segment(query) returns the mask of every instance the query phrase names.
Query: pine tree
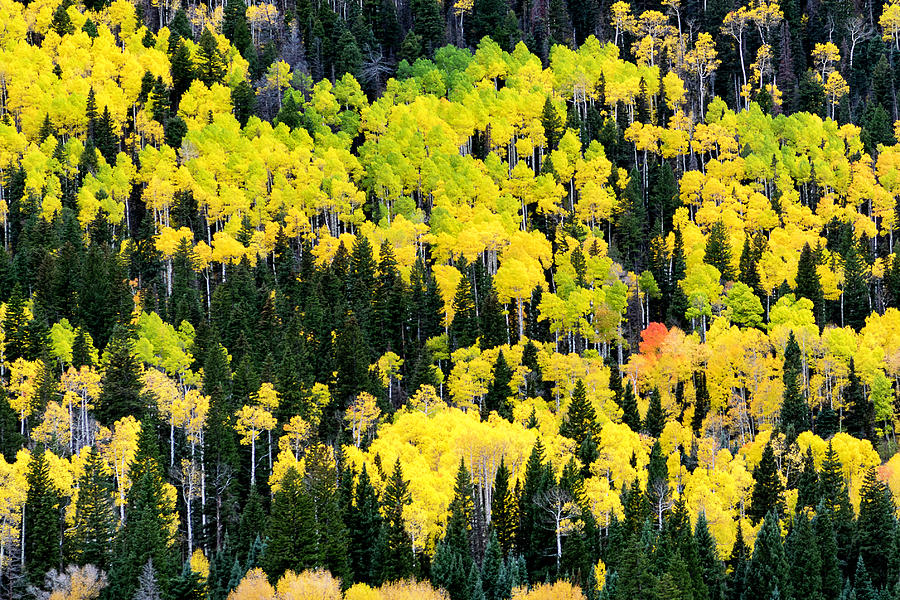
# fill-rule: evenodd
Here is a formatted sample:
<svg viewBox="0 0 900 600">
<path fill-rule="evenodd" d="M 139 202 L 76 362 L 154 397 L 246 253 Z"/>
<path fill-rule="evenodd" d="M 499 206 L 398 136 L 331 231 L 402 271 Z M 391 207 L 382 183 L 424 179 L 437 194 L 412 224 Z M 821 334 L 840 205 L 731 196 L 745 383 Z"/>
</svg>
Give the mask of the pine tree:
<svg viewBox="0 0 900 600">
<path fill-rule="evenodd" d="M 496 530 L 492 530 L 490 534 L 481 569 L 481 581 L 485 600 L 505 600 L 507 596 L 503 584 L 501 576 L 504 566 L 503 552 L 499 543 Z"/>
<path fill-rule="evenodd" d="M 800 511 L 805 508 L 814 508 L 818 505 L 820 496 L 819 497 L 818 475 L 814 465 L 812 453 L 812 448 L 808 447 L 806 452 L 803 456 L 802 468 L 797 479 L 798 498 L 797 499 L 796 510 Z"/>
<path fill-rule="evenodd" d="M 222 57 L 219 52 L 217 43 L 213 34 L 209 27 L 205 27 L 201 35 L 198 46 L 198 55 L 196 67 L 196 75 L 198 79 L 209 87 L 216 83 L 221 83 L 225 73 L 225 66 Z"/>
<path fill-rule="evenodd" d="M 795 518 L 786 542 L 786 550 L 789 566 L 791 580 L 796 598 L 820 598 L 822 593 L 822 560 L 817 542 L 815 530 L 806 513 L 802 510 Z"/>
<path fill-rule="evenodd" d="M 723 221 L 720 220 L 712 225 L 708 236 L 704 258 L 704 262 L 717 268 L 720 272 L 721 276 L 724 281 L 734 281 L 736 278 L 732 264 L 732 252 L 728 232 Z"/>
<path fill-rule="evenodd" d="M 556 149 L 564 131 L 563 122 L 549 95 L 545 100 L 542 112 L 541 120 L 545 137 L 545 145 L 547 150 L 547 154 Z"/>
<path fill-rule="evenodd" d="M 862 439 L 872 439 L 874 435 L 874 404 L 866 395 L 862 385 L 856 372 L 854 361 L 851 357 L 848 382 L 842 391 L 843 401 L 845 408 L 845 421 L 846 429 L 850 434 Z"/>
<path fill-rule="evenodd" d="M 440 5 L 426 0 L 413 0 L 412 7 L 416 33 L 421 37 L 422 49 L 427 57 L 431 57 L 437 49 L 444 45 L 444 26 L 440 11 Z"/>
<path fill-rule="evenodd" d="M 524 481 L 518 505 L 519 509 L 519 525 L 517 535 L 517 546 L 524 557 L 527 569 L 535 580 L 541 579 L 555 571 L 555 544 L 554 533 L 544 526 L 544 517 L 540 503 L 542 498 L 555 484 L 555 478 L 550 466 L 544 462 L 544 447 L 539 439 L 534 446 L 525 467 Z"/>
<path fill-rule="evenodd" d="M 683 280 L 686 274 L 686 262 L 684 248 L 683 236 L 680 229 L 675 229 L 673 248 L 671 263 L 671 274 L 670 281 L 671 297 L 666 318 L 667 323 L 678 325 L 684 325 L 685 313 L 688 308 L 688 302 L 686 294 L 678 283 Z"/>
<path fill-rule="evenodd" d="M 61 560 L 60 543 L 60 511 L 61 499 L 59 493 L 50 476 L 50 466 L 42 445 L 38 445 L 32 453 L 26 476 L 28 488 L 24 510 L 24 546 L 26 573 L 30 582 L 35 585 L 43 583 L 44 576 L 50 569 L 59 568 Z"/>
<path fill-rule="evenodd" d="M 697 517 L 694 532 L 694 539 L 698 554 L 698 562 L 702 579 L 706 588 L 708 600 L 723 600 L 725 591 L 725 572 L 723 564 L 719 557 L 716 541 L 709 530 L 705 512 L 701 511 Z M 699 590 L 701 597 L 703 590 Z"/>
<path fill-rule="evenodd" d="M 783 599 L 792 597 L 792 586 L 789 567 L 781 538 L 781 530 L 779 520 L 775 512 L 769 512 L 766 516 L 755 542 L 752 557 L 748 564 L 745 582 L 745 594 L 751 598 L 771 598 L 773 593 L 778 589 Z"/>
<path fill-rule="evenodd" d="M 503 556 L 509 556 L 515 545 L 515 539 L 518 519 L 515 495 L 510 486 L 510 473 L 501 456 L 501 462 L 496 473 L 491 501 L 491 522 L 492 530 L 496 533 L 499 545 Z"/>
<path fill-rule="evenodd" d="M 844 281 L 842 298 L 843 308 L 843 324 L 849 326 L 858 331 L 864 326 L 866 317 L 868 317 L 871 311 L 867 266 L 859 248 L 856 243 L 852 243 L 843 257 L 844 261 Z"/>
<path fill-rule="evenodd" d="M 104 571 L 109 569 L 111 554 L 111 546 L 116 527 L 116 522 L 112 500 L 112 484 L 105 472 L 105 465 L 96 448 L 92 447 L 87 455 L 84 468 L 84 473 L 78 482 L 78 496 L 76 502 L 74 532 L 71 544 L 73 562 L 82 566 L 91 564 Z"/>
<path fill-rule="evenodd" d="M 378 268 L 375 282 L 373 307 L 378 341 L 374 349 L 380 354 L 386 351 L 402 352 L 402 333 L 403 317 L 405 310 L 404 302 L 405 294 L 403 280 L 398 269 L 392 245 L 386 239 L 380 247 Z"/>
<path fill-rule="evenodd" d="M 791 331 L 785 352 L 783 375 L 784 387 L 783 401 L 781 411 L 782 428 L 793 436 L 810 429 L 810 418 L 808 405 L 801 390 L 802 376 L 800 349 L 794 336 Z"/>
<path fill-rule="evenodd" d="M 135 592 L 142 567 L 152 560 L 163 591 L 175 574 L 177 563 L 173 554 L 174 538 L 170 525 L 178 520 L 176 510 L 164 486 L 165 482 L 159 464 L 159 453 L 155 423 L 152 419 L 145 419 L 142 425 L 138 443 L 138 449 L 131 467 L 130 476 L 133 483 L 127 494 L 124 526 L 119 529 L 115 543 L 115 552 L 112 563 L 109 591 L 116 597 L 129 598 Z"/>
<path fill-rule="evenodd" d="M 860 493 L 860 503 L 857 527 L 857 543 L 860 559 L 864 560 L 874 584 L 877 588 L 883 588 L 887 582 L 888 574 L 888 554 L 885 550 L 886 540 L 893 540 L 896 526 L 894 516 L 895 508 L 890 490 L 884 482 L 879 479 L 874 467 L 867 471 Z"/>
<path fill-rule="evenodd" d="M 291 466 L 282 478 L 280 487 L 273 497 L 267 532 L 268 543 L 261 559 L 261 564 L 270 578 L 277 579 L 288 570 L 300 571 L 317 566 L 318 560 L 317 537 L 315 515 L 315 507 L 299 472 Z"/>
<path fill-rule="evenodd" d="M 246 5 L 244 0 L 228 0 L 225 5 L 222 27 L 222 33 L 240 52 L 244 58 L 249 58 L 249 54 L 253 51 L 252 38 L 248 23 L 246 17 Z"/>
<path fill-rule="evenodd" d="M 25 358 L 28 354 L 28 348 L 27 331 L 28 319 L 25 312 L 25 304 L 26 300 L 20 286 L 16 285 L 7 304 L 6 312 L 3 324 L 3 328 L 5 335 L 5 360 L 11 363 L 20 358 Z"/>
<path fill-rule="evenodd" d="M 379 512 L 377 495 L 371 484 L 365 465 L 358 479 L 355 491 L 355 500 L 348 519 L 348 528 L 350 532 L 350 555 L 355 579 L 365 584 L 373 584 L 380 580 L 380 567 L 375 560 L 375 554 L 372 550 L 373 541 L 378 539 L 382 524 L 382 519 Z"/>
<path fill-rule="evenodd" d="M 232 104 L 234 108 L 234 114 L 239 123 L 242 127 L 246 125 L 249 119 L 256 114 L 256 94 L 252 86 L 245 80 L 241 80 L 231 91 Z"/>
<path fill-rule="evenodd" d="M 703 426 L 703 422 L 707 415 L 710 408 L 710 400 L 708 390 L 706 384 L 706 373 L 702 371 L 692 373 L 695 386 L 695 399 L 694 412 L 691 423 L 692 428 L 696 434 L 700 434 Z"/>
<path fill-rule="evenodd" d="M 450 514 L 444 539 L 438 544 L 431 570 L 432 578 L 435 585 L 447 590 L 451 600 L 472 600 L 470 573 L 474 565 L 469 538 L 474 509 L 470 476 L 461 460 L 457 476 L 455 494 L 450 506 Z"/>
<path fill-rule="evenodd" d="M 452 349 L 467 347 L 475 343 L 478 333 L 478 322 L 475 310 L 475 304 L 471 281 L 464 273 L 456 289 L 452 304 L 454 316 L 449 329 Z"/>
<path fill-rule="evenodd" d="M 141 418 L 145 409 L 141 396 L 142 385 L 138 373 L 138 365 L 132 350 L 132 339 L 127 329 L 119 327 L 110 340 L 103 357 L 103 373 L 101 381 L 101 391 L 97 401 L 96 415 L 101 424 L 109 426 L 119 419 L 129 415 Z"/>
<path fill-rule="evenodd" d="M 821 560 L 821 585 L 822 595 L 825 600 L 837 600 L 840 596 L 842 589 L 842 578 L 836 537 L 831 512 L 821 503 L 816 510 L 816 514 L 812 521 L 816 536 L 816 543 Z"/>
<path fill-rule="evenodd" d="M 817 324 L 821 327 L 825 325 L 824 300 L 824 294 L 816 268 L 818 263 L 816 254 L 806 242 L 801 252 L 798 264 L 795 291 L 798 298 L 806 298 L 813 302 L 814 306 L 813 310 Z"/>
<path fill-rule="evenodd" d="M 637 403 L 631 383 L 629 382 L 625 387 L 622 404 L 623 413 L 622 422 L 630 427 L 632 431 L 637 432 L 641 430 L 641 421 L 639 416 Z"/>
<path fill-rule="evenodd" d="M 324 566 L 329 572 L 343 580 L 349 580 L 351 575 L 348 557 L 349 543 L 349 535 L 342 516 L 338 493 L 337 471 L 332 449 L 318 443 L 306 452 L 306 483 L 311 503 L 315 510 L 315 523 L 317 555 L 316 564 Z"/>
<path fill-rule="evenodd" d="M 730 575 L 727 580 L 726 597 L 729 600 L 740 600 L 743 595 L 750 551 L 743 537 L 743 528 L 739 521 L 735 541 L 728 559 L 727 564 Z"/>
<path fill-rule="evenodd" d="M 267 527 L 266 516 L 263 504 L 263 500 L 256 486 L 252 485 L 246 502 L 241 513 L 241 517 L 237 532 L 236 543 L 237 555 L 243 557 L 257 538 L 266 533 Z"/>
<path fill-rule="evenodd" d="M 586 389 L 582 379 L 577 379 L 568 409 L 566 418 L 561 425 L 560 430 L 561 434 L 574 440 L 579 449 L 589 438 L 594 438 L 599 432 L 596 413 L 592 404 L 586 397 Z"/>
<path fill-rule="evenodd" d="M 754 483 L 751 498 L 751 503 L 747 513 L 755 525 L 772 512 L 778 519 L 784 512 L 784 487 L 777 466 L 773 449 L 769 441 L 764 449 L 760 463 L 754 469 L 753 475 Z"/>
<path fill-rule="evenodd" d="M 660 394 L 658 389 L 654 387 L 651 391 L 649 397 L 649 403 L 643 426 L 643 430 L 647 432 L 651 437 L 657 438 L 661 435 L 666 423 L 666 414 L 662 407 Z"/>
<path fill-rule="evenodd" d="M 496 411 L 499 416 L 511 422 L 513 418 L 510 385 L 514 373 L 510 368 L 501 349 L 494 366 L 493 379 L 489 384 L 487 393 L 484 398 L 484 403 L 482 409 L 482 418 L 487 419 L 491 411 Z"/>
<path fill-rule="evenodd" d="M 411 502 L 408 481 L 404 480 L 401 466 L 398 458 L 388 479 L 382 500 L 384 520 L 382 537 L 381 568 L 381 581 L 396 581 L 411 576 L 415 570 L 414 558 L 411 540 L 405 530 L 403 514 L 404 507 Z"/>
</svg>

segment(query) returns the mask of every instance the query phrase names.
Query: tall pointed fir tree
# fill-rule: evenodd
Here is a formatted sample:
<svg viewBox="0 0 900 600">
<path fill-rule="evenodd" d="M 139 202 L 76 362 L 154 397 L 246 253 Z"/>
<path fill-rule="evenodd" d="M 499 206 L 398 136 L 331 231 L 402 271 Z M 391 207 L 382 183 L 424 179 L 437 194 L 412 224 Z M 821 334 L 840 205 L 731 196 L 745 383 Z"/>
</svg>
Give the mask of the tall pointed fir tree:
<svg viewBox="0 0 900 600">
<path fill-rule="evenodd" d="M 784 501 L 784 486 L 777 466 L 773 449 L 771 443 L 767 443 L 762 455 L 760 462 L 754 469 L 753 474 L 754 484 L 752 492 L 750 506 L 747 512 L 753 523 L 758 523 L 772 511 L 778 519 L 783 515 L 785 506 Z"/>
<path fill-rule="evenodd" d="M 470 537 L 474 508 L 471 479 L 461 460 L 456 480 L 455 494 L 450 506 L 450 513 L 445 536 L 438 544 L 431 568 L 432 580 L 436 585 L 448 592 L 451 600 L 474 600 L 472 594 L 472 583 L 469 576 L 474 565 Z"/>
<path fill-rule="evenodd" d="M 844 283 L 841 301 L 842 305 L 843 324 L 849 326 L 858 331 L 862 328 L 871 311 L 871 302 L 869 292 L 869 279 L 868 266 L 865 261 L 861 250 L 856 243 L 852 243 L 843 257 L 844 261 Z"/>
<path fill-rule="evenodd" d="M 464 268 L 463 273 L 458 284 L 452 303 L 454 314 L 449 330 L 452 350 L 473 345 L 479 334 L 478 329 L 478 321 L 475 308 L 475 303 L 471 280 L 466 276 Z"/>
<path fill-rule="evenodd" d="M 60 569 L 61 557 L 60 521 L 61 517 L 60 508 L 61 500 L 60 495 L 50 476 L 50 467 L 43 445 L 38 445 L 31 454 L 26 479 L 28 486 L 24 510 L 23 538 L 24 546 L 23 552 L 28 580 L 35 585 L 43 584 L 44 575 L 51 569 Z"/>
<path fill-rule="evenodd" d="M 637 401 L 634 392 L 634 388 L 631 382 L 626 382 L 623 395 L 622 408 L 623 411 L 622 422 L 630 427 L 632 431 L 639 432 L 642 425 L 638 410 Z"/>
<path fill-rule="evenodd" d="M 87 455 L 83 474 L 78 481 L 78 494 L 75 510 L 74 534 L 70 543 L 72 560 L 82 566 L 91 564 L 103 571 L 108 571 L 111 557 L 111 547 L 116 527 L 116 522 L 112 500 L 113 496 L 112 484 L 105 471 L 105 465 L 96 448 L 91 448 Z"/>
<path fill-rule="evenodd" d="M 891 493 L 886 483 L 879 479 L 876 469 L 872 467 L 867 472 L 860 493 L 860 504 L 857 525 L 857 535 L 859 555 L 865 563 L 874 584 L 878 588 L 882 588 L 888 583 L 894 586 L 896 582 L 888 582 L 890 552 L 885 549 L 886 541 L 894 539 L 896 524 L 894 516 L 895 508 Z"/>
<path fill-rule="evenodd" d="M 649 397 L 648 409 L 644 419 L 643 430 L 649 435 L 657 439 L 661 435 L 666 422 L 666 414 L 662 406 L 660 392 L 655 386 L 651 391 Z"/>
<path fill-rule="evenodd" d="M 783 373 L 784 391 L 781 413 L 782 428 L 792 438 L 802 432 L 810 429 L 810 418 L 808 405 L 801 390 L 802 377 L 800 348 L 793 333 L 791 331 L 785 352 Z"/>
<path fill-rule="evenodd" d="M 268 575 L 276 580 L 288 570 L 297 572 L 317 566 L 319 561 L 315 515 L 315 507 L 302 478 L 296 468 L 291 467 L 286 472 L 273 498 L 267 533 L 268 542 L 261 558 L 261 564 Z"/>
<path fill-rule="evenodd" d="M 501 417 L 509 421 L 513 419 L 511 398 L 512 392 L 510 386 L 514 373 L 507 363 L 504 353 L 500 350 L 494 365 L 493 379 L 488 385 L 488 389 L 485 395 L 482 410 L 482 418 L 486 419 L 493 410 Z"/>
<path fill-rule="evenodd" d="M 532 580 L 541 580 L 555 572 L 555 547 L 554 532 L 547 528 L 544 510 L 541 506 L 542 499 L 555 485 L 555 477 L 549 464 L 545 462 L 544 447 L 539 438 L 533 448 L 525 467 L 524 480 L 519 501 L 519 526 L 517 534 L 517 545 L 525 559 L 527 570 Z"/>
<path fill-rule="evenodd" d="M 825 326 L 824 295 L 819 276 L 817 272 L 817 253 L 811 249 L 807 242 L 803 248 L 799 257 L 795 289 L 797 298 L 806 298 L 813 302 L 813 310 L 817 326 L 821 327 Z"/>
<path fill-rule="evenodd" d="M 491 528 L 496 534 L 503 556 L 509 556 L 515 547 L 518 518 L 517 506 L 514 491 L 511 487 L 510 472 L 501 456 L 501 462 L 496 473 L 491 500 Z"/>
<path fill-rule="evenodd" d="M 380 580 L 381 573 L 376 554 L 373 550 L 373 543 L 378 540 L 382 525 L 382 519 L 379 509 L 379 500 L 376 492 L 371 483 L 365 464 L 357 482 L 354 495 L 354 502 L 350 510 L 348 521 L 348 528 L 350 532 L 350 555 L 355 580 L 371 585 Z"/>
<path fill-rule="evenodd" d="M 744 592 L 748 598 L 774 598 L 773 594 L 778 593 L 780 598 L 791 598 L 793 590 L 789 567 L 781 538 L 781 528 L 779 518 L 773 510 L 767 514 L 758 533 L 746 574 Z"/>
<path fill-rule="evenodd" d="M 576 447 L 580 448 L 586 440 L 593 438 L 599 434 L 599 427 L 597 421 L 596 413 L 592 404 L 587 398 L 585 385 L 582 379 L 577 379 L 566 415 L 560 427 L 561 434 L 575 441 Z"/>
<path fill-rule="evenodd" d="M 411 502 L 408 481 L 404 479 L 401 465 L 398 458 L 388 479 L 382 499 L 382 503 L 384 519 L 381 536 L 379 557 L 381 561 L 381 581 L 395 581 L 409 577 L 415 572 L 415 562 L 411 539 L 406 532 L 403 514 L 404 507 Z"/>
<path fill-rule="evenodd" d="M 822 598 L 822 561 L 814 527 L 805 511 L 801 511 L 795 518 L 790 532 L 786 541 L 786 553 L 789 565 L 790 576 L 796 598 Z"/>
<path fill-rule="evenodd" d="M 724 281 L 734 281 L 736 277 L 732 263 L 732 255 L 731 244 L 728 232 L 722 219 L 713 224 L 708 235 L 704 258 L 704 262 L 717 268 L 720 272 L 721 276 Z"/>
<path fill-rule="evenodd" d="M 103 373 L 101 381 L 101 390 L 97 400 L 97 407 L 95 413 L 100 423 L 109 427 L 117 420 L 130 415 L 141 420 L 144 413 L 144 406 L 141 396 L 142 385 L 138 373 L 138 364 L 132 349 L 133 341 L 130 333 L 125 327 L 119 327 L 112 336 L 103 355 Z"/>
<path fill-rule="evenodd" d="M 875 414 L 873 402 L 868 398 L 856 372 L 854 360 L 851 358 L 848 382 L 842 391 L 843 401 L 845 408 L 845 429 L 852 435 L 861 439 L 872 439 L 874 435 L 874 428 Z"/>
<path fill-rule="evenodd" d="M 110 576 L 110 591 L 114 597 L 130 598 L 137 587 L 137 581 L 142 568 L 152 559 L 161 589 L 165 590 L 168 584 L 175 575 L 178 563 L 173 553 L 175 543 L 173 526 L 178 522 L 175 506 L 167 492 L 159 461 L 159 452 L 154 421 L 148 418 L 142 424 L 137 451 L 131 467 L 130 476 L 133 483 L 127 494 L 124 526 L 119 529 L 115 543 L 115 549 Z"/>
</svg>

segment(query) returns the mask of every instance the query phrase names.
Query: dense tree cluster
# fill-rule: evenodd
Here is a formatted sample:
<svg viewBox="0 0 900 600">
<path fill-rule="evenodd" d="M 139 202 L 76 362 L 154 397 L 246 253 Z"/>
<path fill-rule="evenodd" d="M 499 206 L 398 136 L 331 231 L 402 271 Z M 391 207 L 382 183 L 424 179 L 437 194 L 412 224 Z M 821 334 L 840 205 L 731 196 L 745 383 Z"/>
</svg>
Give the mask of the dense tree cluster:
<svg viewBox="0 0 900 600">
<path fill-rule="evenodd" d="M 900 4 L 763 2 L 599 2 L 592 0 L 316 3 L 131 3 L 126 0 L 0 0 L 0 593 L 3 597 L 144 599 L 435 598 L 466 600 L 521 598 L 872 599 L 900 595 L 900 462 L 896 440 L 900 376 L 900 153 L 895 131 Z"/>
</svg>

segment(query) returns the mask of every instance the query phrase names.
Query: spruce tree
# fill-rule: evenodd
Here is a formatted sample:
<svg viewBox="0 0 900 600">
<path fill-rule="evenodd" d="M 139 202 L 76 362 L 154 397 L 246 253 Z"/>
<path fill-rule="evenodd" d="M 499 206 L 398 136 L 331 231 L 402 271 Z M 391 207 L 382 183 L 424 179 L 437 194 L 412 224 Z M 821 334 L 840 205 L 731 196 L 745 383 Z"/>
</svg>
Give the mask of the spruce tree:
<svg viewBox="0 0 900 600">
<path fill-rule="evenodd" d="M 221 83 L 225 73 L 225 65 L 214 36 L 209 27 L 205 27 L 199 41 L 196 69 L 196 75 L 198 79 L 209 87 L 216 83 Z"/>
<path fill-rule="evenodd" d="M 245 80 L 241 80 L 231 91 L 231 97 L 235 117 L 241 126 L 245 126 L 250 118 L 256 114 L 256 94 L 251 84 Z"/>
<path fill-rule="evenodd" d="M 72 561 L 81 566 L 91 564 L 104 571 L 108 571 L 110 563 L 112 542 L 116 528 L 116 519 L 112 502 L 112 483 L 105 472 L 105 465 L 97 449 L 92 447 L 87 455 L 83 474 L 78 482 L 78 497 L 76 502 L 74 532 L 71 544 Z"/>
<path fill-rule="evenodd" d="M 373 340 L 375 350 L 380 354 L 387 351 L 402 352 L 402 334 L 403 316 L 405 311 L 404 300 L 406 296 L 403 280 L 398 269 L 392 245 L 386 240 L 380 245 L 378 269 L 375 281 L 373 308 L 376 326 L 377 342 Z"/>
<path fill-rule="evenodd" d="M 750 554 L 750 551 L 743 537 L 743 528 L 739 521 L 735 540 L 727 562 L 727 566 L 730 573 L 727 579 L 726 596 L 727 600 L 740 600 L 743 596 L 745 582 Z"/>
<path fill-rule="evenodd" d="M 732 252 L 728 232 L 723 221 L 720 220 L 712 225 L 707 240 L 704 258 L 704 262 L 717 268 L 720 272 L 721 276 L 724 281 L 734 281 L 736 278 L 732 264 Z"/>
<path fill-rule="evenodd" d="M 349 537 L 339 503 L 337 471 L 332 448 L 318 443 L 306 452 L 305 478 L 310 500 L 315 512 L 316 549 L 317 548 L 316 564 L 323 566 L 334 575 L 346 581 L 350 579 L 350 564 L 348 559 Z"/>
<path fill-rule="evenodd" d="M 805 511 L 801 511 L 795 518 L 786 542 L 786 550 L 793 587 L 796 598 L 821 598 L 822 592 L 822 559 L 817 541 L 816 532 Z"/>
<path fill-rule="evenodd" d="M 503 552 L 499 543 L 496 530 L 492 530 L 490 534 L 481 568 L 481 581 L 485 600 L 506 600 L 506 592 L 503 588 L 503 583 L 501 577 L 504 563 Z"/>
<path fill-rule="evenodd" d="M 806 298 L 813 302 L 813 310 L 817 325 L 822 328 L 825 324 L 824 299 L 824 294 L 816 268 L 818 263 L 816 254 L 806 242 L 801 252 L 797 270 L 795 291 L 798 298 Z"/>
<path fill-rule="evenodd" d="M 891 493 L 886 483 L 880 480 L 874 467 L 867 471 L 860 493 L 860 503 L 857 527 L 857 545 L 860 557 L 865 563 L 874 584 L 878 588 L 883 588 L 888 581 L 889 552 L 885 551 L 885 545 L 888 540 L 893 540 L 896 526 L 894 516 L 895 508 Z"/>
<path fill-rule="evenodd" d="M 751 497 L 751 502 L 747 513 L 751 520 L 755 524 L 761 521 L 771 512 L 778 518 L 784 513 L 784 487 L 778 470 L 772 445 L 769 441 L 765 447 L 760 462 L 754 469 L 753 474 L 754 484 Z"/>
<path fill-rule="evenodd" d="M 556 149 L 564 131 L 563 122 L 549 95 L 546 99 L 543 107 L 541 119 L 545 137 L 545 144 L 548 154 Z"/>
<path fill-rule="evenodd" d="M 474 565 L 469 537 L 474 508 L 469 474 L 461 460 L 457 476 L 455 494 L 450 506 L 450 513 L 445 536 L 437 546 L 431 571 L 433 583 L 441 588 L 447 590 L 451 600 L 472 600 L 470 573 Z"/>
<path fill-rule="evenodd" d="M 59 492 L 50 477 L 50 467 L 43 446 L 39 444 L 32 453 L 28 466 L 26 477 L 28 488 L 24 510 L 24 553 L 27 578 L 33 585 L 43 584 L 44 575 L 51 569 L 59 569 L 61 564 L 60 533 L 60 510 L 61 500 Z"/>
<path fill-rule="evenodd" d="M 141 418 L 144 413 L 144 403 L 141 397 L 142 386 L 138 373 L 138 364 L 132 350 L 133 341 L 129 331 L 124 328 L 118 328 L 111 338 L 103 356 L 103 372 L 101 380 L 101 390 L 97 400 L 97 407 L 95 413 L 99 422 L 106 426 L 110 426 L 116 421 L 129 415 Z"/>
<path fill-rule="evenodd" d="M 404 480 L 401 466 L 398 458 L 387 481 L 382 501 L 384 519 L 381 546 L 381 581 L 395 581 L 409 577 L 413 574 L 415 567 L 412 543 L 405 530 L 403 514 L 404 507 L 411 502 L 408 481 Z"/>
<path fill-rule="evenodd" d="M 810 418 L 808 405 L 801 390 L 802 376 L 800 349 L 793 332 L 789 333 L 789 338 L 785 352 L 783 373 L 784 389 L 783 401 L 781 411 L 782 428 L 792 436 L 795 436 L 802 432 L 810 429 Z"/>
<path fill-rule="evenodd" d="M 496 473 L 491 501 L 491 523 L 492 529 L 496 534 L 503 557 L 509 556 L 514 548 L 518 519 L 517 509 L 515 496 L 511 487 L 510 472 L 501 456 L 501 462 Z"/>
<path fill-rule="evenodd" d="M 831 512 L 821 503 L 816 509 L 816 514 L 812 520 L 812 524 L 815 530 L 816 537 L 815 541 L 821 560 L 821 583 L 822 597 L 826 600 L 837 600 L 840 596 L 842 589 L 842 578 L 838 553 L 837 541 Z"/>
<path fill-rule="evenodd" d="M 798 494 L 796 510 L 800 511 L 805 508 L 815 508 L 818 504 L 820 496 L 819 497 L 818 474 L 814 465 L 811 445 L 803 456 L 802 468 L 797 478 L 797 486 Z"/>
<path fill-rule="evenodd" d="M 592 404 L 586 397 L 586 389 L 582 379 L 577 379 L 566 416 L 560 428 L 561 434 L 574 440 L 578 448 L 582 447 L 585 441 L 599 434 L 599 427 L 597 421 L 596 413 Z"/>
<path fill-rule="evenodd" d="M 555 478 L 550 466 L 545 463 L 544 448 L 539 438 L 533 448 L 525 467 L 524 481 L 518 504 L 519 508 L 519 526 L 517 534 L 517 546 L 524 557 L 528 571 L 535 580 L 540 580 L 555 570 L 555 546 L 554 533 L 545 527 L 543 509 L 540 505 L 540 500 L 555 484 Z"/>
<path fill-rule="evenodd" d="M 848 433 L 861 439 L 872 439 L 874 435 L 874 423 L 875 419 L 873 402 L 867 397 L 856 371 L 854 360 L 851 357 L 848 382 L 842 391 L 843 401 L 845 408 L 845 425 Z"/>
<path fill-rule="evenodd" d="M 484 398 L 482 410 L 482 418 L 487 419 L 491 411 L 496 411 L 499 416 L 511 422 L 513 417 L 511 400 L 512 392 L 510 386 L 514 373 L 506 361 L 503 351 L 500 350 L 494 366 L 493 379 L 488 385 L 487 393 Z"/>
<path fill-rule="evenodd" d="M 744 591 L 747 598 L 771 598 L 777 589 L 783 599 L 792 597 L 792 585 L 789 566 L 782 542 L 780 522 L 777 514 L 773 511 L 766 515 L 755 542 L 752 555 L 747 568 Z"/>
<path fill-rule="evenodd" d="M 657 438 L 661 435 L 666 423 L 666 414 L 662 407 L 659 389 L 655 387 L 650 391 L 648 408 L 643 425 L 643 430 L 652 437 Z"/>
<path fill-rule="evenodd" d="M 280 487 L 273 497 L 267 532 L 268 543 L 261 559 L 261 563 L 268 576 L 276 580 L 288 570 L 300 571 L 317 566 L 318 560 L 317 536 L 314 504 L 299 472 L 294 467 L 290 467 L 281 480 Z"/>
<path fill-rule="evenodd" d="M 379 502 L 376 491 L 372 486 L 365 465 L 358 479 L 355 491 L 355 500 L 350 510 L 348 521 L 348 527 L 350 534 L 350 555 L 355 580 L 368 584 L 374 584 L 380 580 L 380 566 L 376 562 L 373 550 L 373 542 L 378 539 L 382 524 L 382 518 L 379 512 Z"/>
<path fill-rule="evenodd" d="M 463 273 L 456 290 L 452 303 L 454 314 L 449 330 L 452 349 L 472 346 L 478 336 L 478 323 L 475 308 L 474 296 L 470 279 Z"/>
<path fill-rule="evenodd" d="M 637 432 L 641 430 L 641 422 L 638 410 L 637 401 L 635 397 L 632 384 L 628 382 L 625 387 L 622 404 L 623 413 L 622 422 L 630 427 L 632 431 Z"/>
<path fill-rule="evenodd" d="M 723 600 L 725 592 L 725 573 L 724 566 L 718 555 L 717 543 L 709 530 L 705 512 L 701 511 L 697 518 L 694 533 L 694 538 L 698 554 L 698 562 L 703 582 L 706 587 L 708 600 Z M 699 590 L 700 595 L 702 598 L 702 590 Z"/>
<path fill-rule="evenodd" d="M 843 324 L 849 326 L 858 331 L 864 326 L 866 317 L 870 315 L 871 309 L 869 291 L 868 268 L 860 250 L 856 243 L 852 243 L 843 257 L 844 261 L 844 281 L 842 298 L 843 314 Z"/>
</svg>

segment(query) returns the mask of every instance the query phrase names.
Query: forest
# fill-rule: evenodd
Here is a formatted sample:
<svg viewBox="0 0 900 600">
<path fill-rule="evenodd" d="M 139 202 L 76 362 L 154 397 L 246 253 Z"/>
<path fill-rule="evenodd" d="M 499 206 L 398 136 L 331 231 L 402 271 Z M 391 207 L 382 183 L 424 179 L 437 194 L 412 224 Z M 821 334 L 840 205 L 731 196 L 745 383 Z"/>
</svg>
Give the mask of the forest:
<svg viewBox="0 0 900 600">
<path fill-rule="evenodd" d="M 900 0 L 350 0 L 0 0 L 0 599 L 45 600 L 884 600 L 900 598 L 900 238 Z"/>
</svg>

